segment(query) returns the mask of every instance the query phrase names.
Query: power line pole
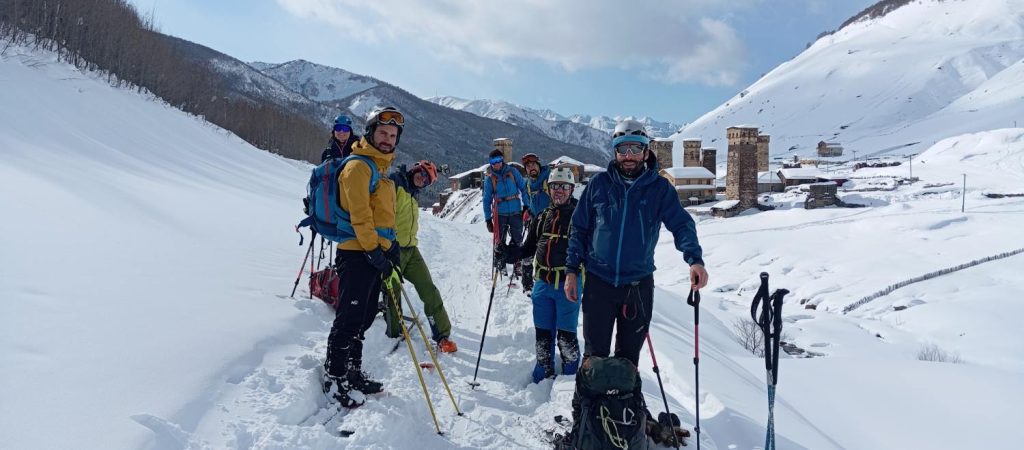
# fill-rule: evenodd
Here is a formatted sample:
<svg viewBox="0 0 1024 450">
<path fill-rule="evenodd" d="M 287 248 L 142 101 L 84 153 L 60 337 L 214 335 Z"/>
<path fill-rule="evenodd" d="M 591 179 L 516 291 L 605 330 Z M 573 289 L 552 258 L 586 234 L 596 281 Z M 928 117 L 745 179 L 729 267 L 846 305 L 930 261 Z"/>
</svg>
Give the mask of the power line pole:
<svg viewBox="0 0 1024 450">
<path fill-rule="evenodd" d="M 962 199 L 962 207 L 961 212 L 964 213 L 965 211 L 966 188 L 966 175 L 964 172 L 963 176 L 963 180 Z"/>
</svg>

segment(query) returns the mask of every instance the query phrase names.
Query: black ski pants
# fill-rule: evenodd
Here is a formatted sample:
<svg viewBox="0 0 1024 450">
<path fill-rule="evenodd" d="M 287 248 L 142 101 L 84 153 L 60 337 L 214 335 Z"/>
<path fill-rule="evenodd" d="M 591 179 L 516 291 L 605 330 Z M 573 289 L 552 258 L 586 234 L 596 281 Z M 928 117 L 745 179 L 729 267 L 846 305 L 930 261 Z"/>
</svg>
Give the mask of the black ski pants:
<svg viewBox="0 0 1024 450">
<path fill-rule="evenodd" d="M 523 222 L 522 213 L 507 215 L 498 215 L 498 229 L 499 241 L 495 251 L 495 265 L 505 264 L 515 262 L 510 260 L 509 256 L 515 256 L 515 254 L 510 255 L 509 252 L 517 252 L 518 248 L 522 245 L 523 237 Z M 510 247 L 516 247 L 516 250 L 510 250 Z M 508 236 L 509 242 L 506 241 L 506 236 Z"/>
<path fill-rule="evenodd" d="M 586 358 L 591 356 L 606 357 L 611 356 L 611 342 L 614 331 L 615 339 L 614 356 L 629 359 L 635 366 L 639 366 L 639 355 L 645 342 L 652 316 L 653 296 L 653 275 L 649 275 L 641 280 L 618 287 L 611 284 L 594 275 L 588 275 L 583 286 L 582 307 L 583 316 L 582 323 L 585 343 L 583 367 L 587 367 Z M 581 383 L 582 377 L 578 375 L 572 403 L 573 429 L 571 435 L 575 438 L 578 433 L 580 425 L 582 405 Z M 638 376 L 635 391 L 639 396 L 642 391 L 642 385 Z"/>
<path fill-rule="evenodd" d="M 325 367 L 327 374 L 334 376 L 344 376 L 350 368 L 361 369 L 364 333 L 370 328 L 378 311 L 381 288 L 381 272 L 369 263 L 364 252 L 338 249 L 336 257 L 336 265 L 340 281 L 339 301 L 336 314 L 328 340 L 328 346 Z"/>
<path fill-rule="evenodd" d="M 644 344 L 652 315 L 653 289 L 653 274 L 640 280 L 623 286 L 616 287 L 596 276 L 591 275 L 586 278 L 583 289 L 582 306 L 583 317 L 582 322 L 585 345 L 584 357 L 593 356 L 606 357 L 611 355 L 611 342 L 614 328 L 615 340 L 614 356 L 628 359 L 638 366 L 639 355 Z"/>
</svg>

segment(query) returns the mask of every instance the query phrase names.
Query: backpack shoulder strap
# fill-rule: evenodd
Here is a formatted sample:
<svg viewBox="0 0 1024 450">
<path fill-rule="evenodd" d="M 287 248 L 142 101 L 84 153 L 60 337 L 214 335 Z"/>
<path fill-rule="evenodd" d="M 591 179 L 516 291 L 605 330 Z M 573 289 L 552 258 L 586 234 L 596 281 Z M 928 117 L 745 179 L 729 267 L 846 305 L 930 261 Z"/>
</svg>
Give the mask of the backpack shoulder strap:
<svg viewBox="0 0 1024 450">
<path fill-rule="evenodd" d="M 354 154 L 344 158 L 341 162 L 341 168 L 351 160 L 359 160 L 367 164 L 371 171 L 371 177 L 369 187 L 369 192 L 374 193 L 376 190 L 379 183 L 380 176 L 377 165 L 375 163 L 371 158 L 361 155 Z"/>
<path fill-rule="evenodd" d="M 494 174 L 493 170 L 488 169 L 488 176 L 490 177 L 492 184 L 492 192 L 495 196 L 497 193 L 497 187 L 498 179 L 496 175 Z"/>
</svg>

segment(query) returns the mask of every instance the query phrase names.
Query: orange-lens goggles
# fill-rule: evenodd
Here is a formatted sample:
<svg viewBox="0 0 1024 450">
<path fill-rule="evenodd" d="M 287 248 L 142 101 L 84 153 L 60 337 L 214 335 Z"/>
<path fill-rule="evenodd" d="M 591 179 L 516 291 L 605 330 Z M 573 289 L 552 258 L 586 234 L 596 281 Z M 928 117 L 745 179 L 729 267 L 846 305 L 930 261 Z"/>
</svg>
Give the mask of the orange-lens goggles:
<svg viewBox="0 0 1024 450">
<path fill-rule="evenodd" d="M 399 111 L 386 110 L 379 113 L 377 117 L 377 122 L 380 124 L 391 124 L 399 126 L 404 126 L 404 117 Z"/>
</svg>

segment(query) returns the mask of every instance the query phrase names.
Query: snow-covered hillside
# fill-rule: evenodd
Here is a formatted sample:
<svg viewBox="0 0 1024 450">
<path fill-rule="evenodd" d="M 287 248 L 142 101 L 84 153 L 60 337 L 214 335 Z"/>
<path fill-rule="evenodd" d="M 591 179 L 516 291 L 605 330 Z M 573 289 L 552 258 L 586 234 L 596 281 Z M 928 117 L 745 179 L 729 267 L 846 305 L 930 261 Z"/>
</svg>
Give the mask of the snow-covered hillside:
<svg viewBox="0 0 1024 450">
<path fill-rule="evenodd" d="M 294 91 L 316 101 L 327 102 L 342 99 L 382 84 L 378 80 L 365 76 L 352 73 L 338 68 L 320 65 L 303 60 L 295 60 L 278 64 L 254 62 L 250 65 L 284 84 Z"/>
<path fill-rule="evenodd" d="M 675 138 L 703 138 L 704 145 L 725 149 L 725 128 L 740 124 L 754 124 L 771 137 L 772 156 L 809 155 L 820 140 L 840 142 L 851 157 L 854 150 L 859 158 L 888 154 L 908 154 L 921 152 L 944 138 L 980 131 L 1024 125 L 1024 25 L 1023 0 L 951 1 L 924 0 L 907 4 L 879 18 L 861 20 L 819 40 L 795 58 L 782 64 L 728 101 L 686 127 Z M 719 160 L 724 160 L 727 152 L 719 151 Z"/>
</svg>

